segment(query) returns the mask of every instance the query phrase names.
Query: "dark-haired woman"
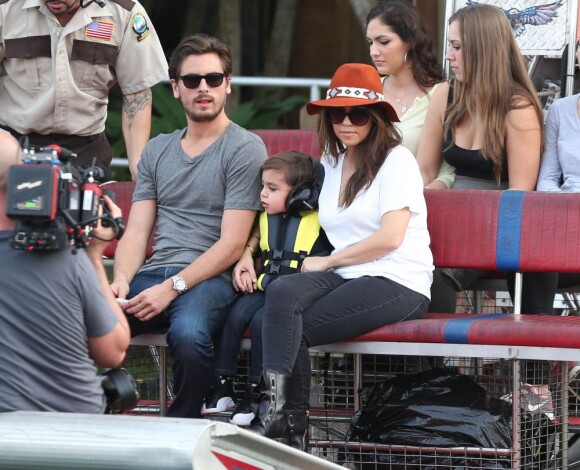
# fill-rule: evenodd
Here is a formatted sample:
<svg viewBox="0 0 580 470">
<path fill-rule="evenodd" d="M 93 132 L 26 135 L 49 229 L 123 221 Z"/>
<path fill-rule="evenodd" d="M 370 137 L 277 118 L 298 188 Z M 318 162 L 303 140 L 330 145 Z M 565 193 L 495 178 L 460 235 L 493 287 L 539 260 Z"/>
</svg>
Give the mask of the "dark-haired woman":
<svg viewBox="0 0 580 470">
<path fill-rule="evenodd" d="M 258 424 L 269 437 L 282 438 L 295 447 L 304 449 L 310 386 L 310 368 L 308 347 L 345 340 L 386 324 L 421 318 L 425 315 L 429 301 L 433 265 L 429 244 L 423 186 L 417 163 L 411 152 L 400 144 L 401 138 L 393 124 L 398 118 L 397 113 L 384 99 L 379 75 L 372 66 L 361 64 L 345 64 L 335 72 L 326 99 L 308 103 L 307 112 L 319 115 L 318 128 L 320 147 L 327 150 L 322 160 L 325 168 L 325 178 L 319 200 L 319 220 L 335 250 L 329 257 L 306 257 L 300 273 L 286 276 L 270 286 L 266 296 L 263 325 L 264 373 L 269 390 L 270 404 Z"/>
<path fill-rule="evenodd" d="M 403 136 L 402 144 L 416 156 L 420 147 L 441 139 L 441 127 L 436 118 L 443 113 L 447 105 L 448 84 L 445 80 L 442 68 L 437 58 L 433 39 L 423 19 L 416 8 L 406 0 L 388 0 L 379 3 L 371 9 L 367 17 L 367 28 L 366 32 L 371 58 L 378 71 L 383 77 L 383 90 L 386 101 L 395 109 L 400 121 L 395 124 Z M 427 188 L 440 189 L 448 189 L 453 185 L 455 173 L 453 167 L 443 160 L 435 177 L 427 184 Z"/>
</svg>

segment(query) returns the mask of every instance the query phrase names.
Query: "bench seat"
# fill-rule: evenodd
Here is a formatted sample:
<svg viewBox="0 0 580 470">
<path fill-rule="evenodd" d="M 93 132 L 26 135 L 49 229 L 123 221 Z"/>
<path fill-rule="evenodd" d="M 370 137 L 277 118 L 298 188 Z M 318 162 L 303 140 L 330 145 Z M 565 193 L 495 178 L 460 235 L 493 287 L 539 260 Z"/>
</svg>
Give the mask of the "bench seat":
<svg viewBox="0 0 580 470">
<path fill-rule="evenodd" d="M 445 191 L 425 190 L 428 212 L 427 219 L 435 267 L 479 269 L 495 273 L 516 272 L 516 280 L 514 313 L 471 314 L 431 313 L 424 318 L 381 327 L 362 335 L 342 342 L 312 347 L 312 352 L 353 353 L 353 374 L 331 371 L 328 364 L 321 366 L 324 386 L 335 393 L 338 405 L 350 403 L 356 411 L 360 405 L 360 391 L 364 386 L 362 354 L 405 356 L 428 356 L 458 359 L 457 364 L 469 364 L 475 370 L 484 369 L 490 362 L 503 367 L 501 359 L 510 360 L 511 372 L 506 383 L 513 396 L 519 396 L 520 385 L 525 376 L 521 373 L 519 360 L 559 361 L 549 384 L 557 416 L 551 432 L 562 446 L 563 455 L 567 455 L 568 427 L 569 416 L 567 386 L 569 373 L 566 361 L 580 361 L 580 317 L 565 317 L 526 315 L 521 310 L 521 272 L 580 272 L 580 194 L 561 194 L 514 191 L 485 191 L 463 190 Z M 269 154 L 295 149 L 320 157 L 315 133 L 311 131 L 287 131 L 254 131 L 264 139 Z M 154 355 L 159 348 L 160 415 L 164 414 L 171 387 L 166 381 L 166 339 L 164 334 L 148 334 L 133 338 L 131 344 L 149 346 Z M 521 432 L 520 426 L 513 425 L 512 449 L 504 450 L 515 468 L 522 468 L 519 461 L 524 461 L 526 434 Z M 127 217 L 129 213 L 133 183 L 117 183 L 111 187 L 117 194 L 117 201 Z M 524 416 L 520 405 L 512 408 L 512 423 L 521 423 Z M 344 448 L 344 441 L 318 441 L 323 448 Z M 352 381 L 352 398 L 346 398 L 345 388 L 347 379 Z M 491 386 L 496 392 L 503 382 L 494 376 Z M 354 443 L 369 449 L 377 449 L 374 443 Z M 241 346 L 248 349 L 249 339 L 248 332 Z M 116 246 L 112 243 L 107 255 L 113 257 Z M 338 414 L 348 408 L 337 406 Z M 560 468 L 567 468 L 565 461 Z"/>
<path fill-rule="evenodd" d="M 430 313 L 423 319 L 403 322 L 393 325 L 384 326 L 352 339 L 351 341 L 371 341 L 380 342 L 384 341 L 405 342 L 446 343 L 492 345 L 533 346 L 539 347 L 578 348 L 580 341 L 580 317 L 557 317 L 529 315 L 516 315 L 509 313 L 483 314 L 438 314 Z"/>
</svg>

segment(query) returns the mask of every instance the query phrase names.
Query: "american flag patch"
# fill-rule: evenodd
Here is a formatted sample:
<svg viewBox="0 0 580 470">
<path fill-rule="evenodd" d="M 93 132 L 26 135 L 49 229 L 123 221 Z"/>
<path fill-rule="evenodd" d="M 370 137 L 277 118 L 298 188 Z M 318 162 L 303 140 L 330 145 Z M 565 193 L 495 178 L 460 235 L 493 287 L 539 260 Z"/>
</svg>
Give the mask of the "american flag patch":
<svg viewBox="0 0 580 470">
<path fill-rule="evenodd" d="M 90 39 L 95 39 L 109 41 L 112 39 L 114 27 L 114 23 L 101 21 L 94 21 L 86 26 L 85 31 L 85 38 Z"/>
</svg>

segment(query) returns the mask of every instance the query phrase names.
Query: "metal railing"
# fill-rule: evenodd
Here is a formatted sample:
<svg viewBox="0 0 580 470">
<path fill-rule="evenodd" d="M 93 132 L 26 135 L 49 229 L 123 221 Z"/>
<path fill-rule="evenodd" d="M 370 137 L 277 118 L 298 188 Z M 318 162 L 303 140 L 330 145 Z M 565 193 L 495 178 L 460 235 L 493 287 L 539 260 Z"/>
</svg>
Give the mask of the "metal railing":
<svg viewBox="0 0 580 470">
<path fill-rule="evenodd" d="M 320 89 L 326 89 L 330 82 L 330 78 L 299 78 L 277 77 L 261 77 L 235 76 L 232 79 L 232 85 L 237 86 L 271 87 L 290 88 L 309 88 L 309 100 L 312 101 L 320 99 L 322 94 Z M 128 160 L 125 158 L 113 158 L 111 167 L 128 167 Z M 163 82 L 169 83 L 168 78 Z"/>
</svg>

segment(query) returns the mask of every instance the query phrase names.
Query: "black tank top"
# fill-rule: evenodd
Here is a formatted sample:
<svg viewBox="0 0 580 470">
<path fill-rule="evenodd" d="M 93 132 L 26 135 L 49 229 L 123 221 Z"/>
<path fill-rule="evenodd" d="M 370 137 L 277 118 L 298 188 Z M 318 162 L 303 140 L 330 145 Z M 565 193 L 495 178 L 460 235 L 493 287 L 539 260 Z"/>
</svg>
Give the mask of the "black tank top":
<svg viewBox="0 0 580 470">
<path fill-rule="evenodd" d="M 449 138 L 444 140 L 442 151 L 443 157 L 447 163 L 455 167 L 457 176 L 461 176 L 478 179 L 495 181 L 494 169 L 494 165 L 492 160 L 484 158 L 480 149 L 474 150 L 465 149 L 460 147 L 455 144 L 451 143 Z M 504 162 L 501 181 L 507 181 L 507 169 L 505 153 L 501 156 Z"/>
</svg>

